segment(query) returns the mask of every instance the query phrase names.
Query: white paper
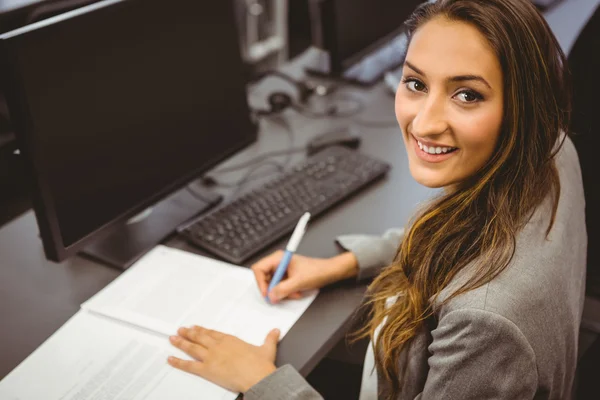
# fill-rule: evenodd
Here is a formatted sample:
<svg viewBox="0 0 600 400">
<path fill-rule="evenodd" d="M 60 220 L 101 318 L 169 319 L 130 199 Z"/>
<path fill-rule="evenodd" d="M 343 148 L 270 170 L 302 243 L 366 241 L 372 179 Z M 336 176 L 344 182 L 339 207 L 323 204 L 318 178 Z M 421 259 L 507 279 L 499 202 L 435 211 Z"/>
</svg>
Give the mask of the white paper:
<svg viewBox="0 0 600 400">
<path fill-rule="evenodd" d="M 262 298 L 251 270 L 187 252 L 162 246 L 157 246 L 98 294 L 82 305 L 82 308 L 166 335 L 175 335 L 178 327 L 197 325 L 231 334 L 255 345 L 261 345 L 268 332 L 274 328 L 279 328 L 283 337 L 317 296 L 315 292 L 300 300 L 284 301 L 276 305 L 270 305 Z"/>
<path fill-rule="evenodd" d="M 81 310 L 23 362 L 0 382 L 0 400 L 133 400 L 200 399 L 233 400 L 238 396 L 201 378 L 176 369 L 167 364 L 167 356 L 173 355 L 183 358 L 190 358 L 173 346 L 162 336 L 134 329 L 99 316 Z"/>
<path fill-rule="evenodd" d="M 194 375 L 173 368 L 165 361 L 171 355 L 186 359 L 191 358 L 170 344 L 165 335 L 175 334 L 179 326 L 199 325 L 235 335 L 252 344 L 261 345 L 269 330 L 279 328 L 283 337 L 316 297 L 316 292 L 301 300 L 283 302 L 277 305 L 270 305 L 261 297 L 251 270 L 162 246 L 158 246 L 82 306 L 81 310 L 0 382 L 0 400 L 150 400 L 181 399 L 234 400 L 237 395 Z"/>
</svg>

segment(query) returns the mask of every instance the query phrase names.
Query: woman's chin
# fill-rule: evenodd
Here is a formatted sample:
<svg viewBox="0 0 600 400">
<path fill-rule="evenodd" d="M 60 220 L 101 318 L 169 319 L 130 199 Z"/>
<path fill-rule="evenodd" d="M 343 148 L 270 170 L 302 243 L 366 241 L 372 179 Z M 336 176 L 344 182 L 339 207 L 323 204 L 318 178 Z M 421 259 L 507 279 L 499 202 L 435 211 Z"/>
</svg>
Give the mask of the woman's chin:
<svg viewBox="0 0 600 400">
<path fill-rule="evenodd" d="M 438 173 L 431 173 L 430 171 L 426 171 L 430 173 L 423 173 L 423 171 L 413 171 L 411 168 L 411 173 L 416 182 L 426 187 L 434 189 L 438 188 L 442 188 L 453 184 L 454 182 Z"/>
<path fill-rule="evenodd" d="M 416 179 L 417 182 L 422 185 L 426 187 L 434 189 L 441 188 L 442 188 L 448 185 L 446 185 L 435 181 L 422 180 Z"/>
</svg>

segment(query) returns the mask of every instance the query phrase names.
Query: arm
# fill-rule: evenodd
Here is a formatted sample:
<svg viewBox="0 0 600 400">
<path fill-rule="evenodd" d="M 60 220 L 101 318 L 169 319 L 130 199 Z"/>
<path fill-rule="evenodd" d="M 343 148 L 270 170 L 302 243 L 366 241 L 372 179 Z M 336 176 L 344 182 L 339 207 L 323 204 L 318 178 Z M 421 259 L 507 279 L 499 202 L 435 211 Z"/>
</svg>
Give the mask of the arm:
<svg viewBox="0 0 600 400">
<path fill-rule="evenodd" d="M 297 400 L 323 400 L 323 397 L 309 385 L 307 381 L 290 365 L 286 365 L 279 368 L 274 372 L 249 389 L 244 395 L 244 400 L 278 400 L 282 399 Z"/>
<path fill-rule="evenodd" d="M 382 236 L 368 235 L 343 235 L 336 238 L 338 244 L 350 252 L 335 257 L 334 281 L 358 275 L 358 281 L 376 275 L 382 267 L 388 265 L 392 262 L 404 233 L 404 228 L 387 230 Z M 308 384 L 306 380 L 290 365 L 286 365 L 279 368 L 274 372 L 250 388 L 244 395 L 244 400 L 276 400 L 280 399 L 301 400 L 323 400 L 322 396 Z M 358 271 L 355 270 L 358 263 Z"/>
<path fill-rule="evenodd" d="M 338 278 L 342 279 L 357 275 L 352 264 L 358 263 L 358 280 L 366 279 L 377 274 L 381 268 L 392 262 L 404 233 L 404 229 L 390 229 L 381 236 L 359 235 L 345 235 L 335 238 L 339 245 L 353 254 L 352 258 L 345 254 L 338 256 L 339 260 L 340 272 Z M 244 400 L 276 400 L 280 399 L 301 400 L 319 400 L 323 397 L 310 386 L 306 380 L 290 365 L 284 365 L 252 387 L 244 395 Z"/>
<path fill-rule="evenodd" d="M 336 241 L 340 246 L 354 254 L 358 263 L 358 281 L 376 276 L 382 268 L 388 265 L 393 261 L 404 234 L 404 228 L 387 230 L 382 236 L 368 235 L 344 235 L 336 237 Z"/>
<path fill-rule="evenodd" d="M 527 339 L 515 324 L 501 315 L 480 309 L 463 309 L 450 312 L 442 318 L 436 329 L 432 331 L 433 341 L 429 347 L 431 355 L 428 362 L 430 368 L 423 391 L 415 399 L 460 399 L 464 400 L 487 399 L 533 399 L 536 393 L 538 381 L 535 355 Z"/>
</svg>

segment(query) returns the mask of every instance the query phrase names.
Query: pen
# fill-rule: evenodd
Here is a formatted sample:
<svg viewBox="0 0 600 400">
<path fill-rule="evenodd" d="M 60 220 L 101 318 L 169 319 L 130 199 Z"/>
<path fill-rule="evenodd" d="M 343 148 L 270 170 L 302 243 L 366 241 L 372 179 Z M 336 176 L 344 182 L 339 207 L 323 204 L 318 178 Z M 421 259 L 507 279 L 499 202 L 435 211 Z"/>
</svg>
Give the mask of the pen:
<svg viewBox="0 0 600 400">
<path fill-rule="evenodd" d="M 290 261 L 298 246 L 306 230 L 307 224 L 311 216 L 309 212 L 305 212 L 299 220 L 289 240 L 284 254 L 271 280 L 267 291 L 266 300 L 270 303 L 268 296 L 270 292 L 282 279 L 286 271 Z"/>
</svg>

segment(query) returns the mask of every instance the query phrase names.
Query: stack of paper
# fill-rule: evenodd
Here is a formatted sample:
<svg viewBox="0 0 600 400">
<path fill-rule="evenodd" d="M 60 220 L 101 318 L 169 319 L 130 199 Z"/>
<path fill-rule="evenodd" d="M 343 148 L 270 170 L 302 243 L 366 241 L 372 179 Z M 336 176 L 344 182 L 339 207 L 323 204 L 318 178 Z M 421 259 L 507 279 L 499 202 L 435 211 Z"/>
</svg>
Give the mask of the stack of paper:
<svg viewBox="0 0 600 400">
<path fill-rule="evenodd" d="M 316 292 L 298 301 L 285 301 L 277 305 L 269 305 L 260 295 L 252 271 L 246 268 L 236 266 L 168 247 L 158 246 L 140 260 L 104 289 L 82 305 L 81 310 L 4 379 L 0 383 L 0 398 L 14 400 L 66 400 L 143 399 L 147 400 L 182 399 L 235 399 L 237 394 L 225 390 L 196 376 L 172 368 L 165 361 L 170 354 L 184 359 L 189 357 L 171 345 L 167 337 L 176 333 L 178 327 L 198 325 L 234 335 L 252 344 L 261 345 L 270 329 L 279 328 L 283 337 L 316 297 Z"/>
</svg>

